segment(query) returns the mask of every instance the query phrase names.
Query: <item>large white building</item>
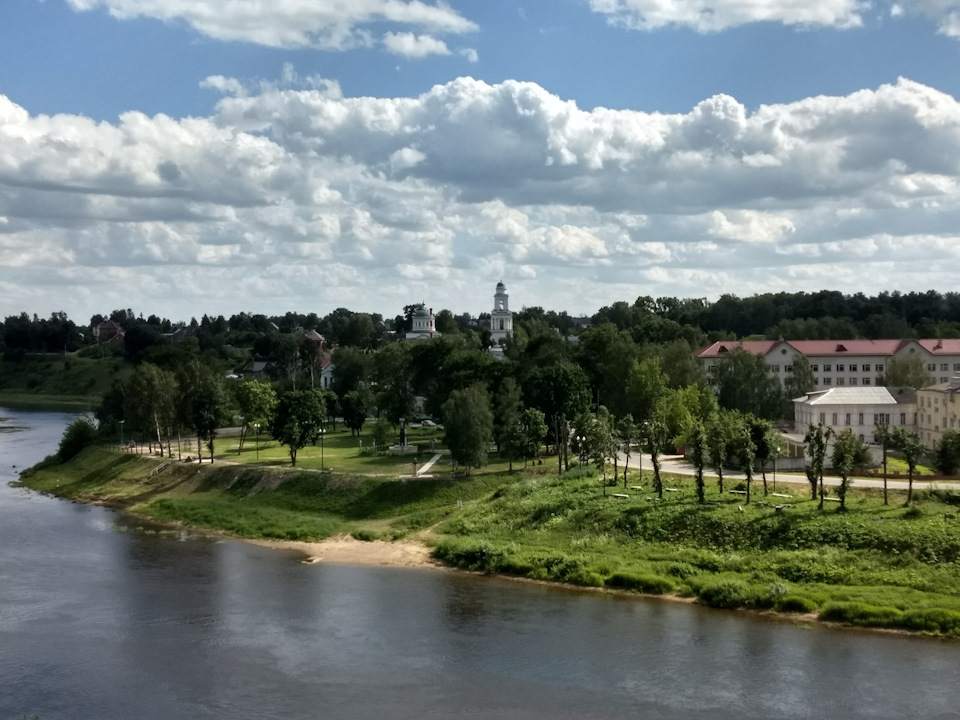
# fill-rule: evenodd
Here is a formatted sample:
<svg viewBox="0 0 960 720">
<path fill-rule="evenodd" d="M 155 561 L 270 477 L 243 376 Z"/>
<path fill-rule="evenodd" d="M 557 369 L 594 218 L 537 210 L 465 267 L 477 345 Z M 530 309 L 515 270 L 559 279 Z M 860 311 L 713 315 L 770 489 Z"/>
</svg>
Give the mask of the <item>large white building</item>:
<svg viewBox="0 0 960 720">
<path fill-rule="evenodd" d="M 823 424 L 836 434 L 849 429 L 862 441 L 872 443 L 876 424 L 888 425 L 893 429 L 901 427 L 912 430 L 917 426 L 917 392 L 910 388 L 875 387 L 842 387 L 816 391 L 793 400 L 797 432 L 803 432 L 811 425 Z"/>
<path fill-rule="evenodd" d="M 918 415 L 917 430 L 928 449 L 936 449 L 945 431 L 960 430 L 960 403 L 956 400 L 960 392 L 960 376 L 952 376 L 947 381 L 918 390 Z"/>
<path fill-rule="evenodd" d="M 918 340 L 831 340 L 719 341 L 699 351 L 697 355 L 703 362 L 709 378 L 713 366 L 733 350 L 738 349 L 763 356 L 770 372 L 783 383 L 792 372 L 797 356 L 805 356 L 810 364 L 816 388 L 877 386 L 881 382 L 888 362 L 895 357 L 918 356 L 937 382 L 946 383 L 951 376 L 960 374 L 960 339 L 922 339 Z"/>
</svg>

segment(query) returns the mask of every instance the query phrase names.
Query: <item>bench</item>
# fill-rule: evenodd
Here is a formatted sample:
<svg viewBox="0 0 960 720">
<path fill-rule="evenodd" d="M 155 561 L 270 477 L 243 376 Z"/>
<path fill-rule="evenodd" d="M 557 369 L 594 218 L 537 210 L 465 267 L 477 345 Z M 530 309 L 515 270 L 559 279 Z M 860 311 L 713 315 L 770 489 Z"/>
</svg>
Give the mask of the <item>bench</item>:
<svg viewBox="0 0 960 720">
<path fill-rule="evenodd" d="M 747 494 L 747 492 L 743 490 L 730 490 L 729 492 L 730 494 L 745 495 Z"/>
<path fill-rule="evenodd" d="M 825 496 L 821 498 L 821 500 L 831 502 L 836 502 L 838 503 L 842 501 L 838 498 L 834 498 Z"/>
<path fill-rule="evenodd" d="M 776 497 L 787 498 L 791 498 L 792 496 L 788 494 L 776 493 L 771 493 L 772 496 Z"/>
<path fill-rule="evenodd" d="M 628 499 L 629 495 L 625 494 L 615 493 L 616 494 L 611 494 L 611 497 L 621 499 Z"/>
</svg>

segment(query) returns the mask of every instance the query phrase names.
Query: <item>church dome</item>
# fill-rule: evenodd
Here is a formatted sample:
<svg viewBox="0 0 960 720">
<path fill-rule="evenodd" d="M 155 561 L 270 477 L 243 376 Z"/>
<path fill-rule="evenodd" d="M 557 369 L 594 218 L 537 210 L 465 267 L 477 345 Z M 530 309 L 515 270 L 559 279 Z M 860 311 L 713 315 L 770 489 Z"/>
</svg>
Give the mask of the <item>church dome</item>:
<svg viewBox="0 0 960 720">
<path fill-rule="evenodd" d="M 415 312 L 413 317 L 424 318 L 428 318 L 430 314 L 428 310 L 424 307 L 422 307 Z"/>
<path fill-rule="evenodd" d="M 506 289 L 504 284 L 501 280 L 497 285 L 496 288 L 496 292 L 498 293 L 505 292 Z"/>
</svg>

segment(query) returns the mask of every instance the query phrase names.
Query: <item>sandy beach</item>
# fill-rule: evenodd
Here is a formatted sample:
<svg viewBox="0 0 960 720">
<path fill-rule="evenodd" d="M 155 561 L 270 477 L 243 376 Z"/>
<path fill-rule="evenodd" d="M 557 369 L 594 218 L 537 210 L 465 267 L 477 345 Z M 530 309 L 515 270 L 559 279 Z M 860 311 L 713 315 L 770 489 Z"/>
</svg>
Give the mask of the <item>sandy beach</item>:
<svg viewBox="0 0 960 720">
<path fill-rule="evenodd" d="M 411 567 L 443 567 L 430 557 L 430 549 L 422 544 L 406 541 L 389 542 L 379 541 L 360 541 L 348 535 L 340 535 L 318 542 L 276 541 L 251 541 L 265 547 L 297 550 L 306 556 L 303 562 L 308 563 L 323 562 L 378 566 Z"/>
</svg>

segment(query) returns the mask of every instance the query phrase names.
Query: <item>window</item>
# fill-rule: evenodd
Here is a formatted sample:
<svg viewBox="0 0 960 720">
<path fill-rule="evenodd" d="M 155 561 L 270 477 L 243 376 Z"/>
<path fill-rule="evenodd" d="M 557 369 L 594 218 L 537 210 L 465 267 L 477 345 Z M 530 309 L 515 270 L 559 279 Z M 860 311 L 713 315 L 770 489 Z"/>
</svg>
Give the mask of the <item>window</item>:
<svg viewBox="0 0 960 720">
<path fill-rule="evenodd" d="M 815 373 L 820 371 L 819 370 L 819 366 L 818 364 L 815 364 L 811 365 L 811 371 Z M 960 370 L 960 365 L 959 365 L 954 369 Z"/>
<path fill-rule="evenodd" d="M 862 442 L 864 442 L 864 435 L 862 434 L 859 435 L 859 440 Z"/>
<path fill-rule="evenodd" d="M 953 367 L 954 371 L 956 372 L 960 372 L 960 363 L 955 363 Z"/>
<path fill-rule="evenodd" d="M 906 425 L 906 413 L 900 413 L 900 425 Z"/>
<path fill-rule="evenodd" d="M 831 364 L 824 364 L 824 372 L 831 372 Z"/>
<path fill-rule="evenodd" d="M 816 386 L 820 384 L 820 379 L 816 377 L 815 376 L 813 383 Z"/>
<path fill-rule="evenodd" d="M 862 380 L 862 385 L 867 386 L 871 385 L 871 379 L 868 377 L 864 377 Z"/>
<path fill-rule="evenodd" d="M 936 364 L 934 363 L 928 363 L 927 367 L 928 371 L 932 372 L 936 371 Z"/>
<path fill-rule="evenodd" d="M 884 370 L 884 365 L 882 364 L 877 364 L 875 367 L 875 371 L 878 372 L 882 373 Z"/>
<path fill-rule="evenodd" d="M 770 365 L 769 367 L 771 372 L 778 373 L 779 373 L 780 369 L 780 365 Z"/>
<path fill-rule="evenodd" d="M 838 372 L 844 372 L 845 370 L 845 365 L 843 364 L 837 364 L 837 366 L 836 367 Z"/>
<path fill-rule="evenodd" d="M 819 412 L 819 423 L 824 425 L 825 421 L 825 413 L 821 412 L 820 414 Z"/>
<path fill-rule="evenodd" d="M 786 365 L 784 369 L 785 373 L 792 373 L 792 365 Z"/>
<path fill-rule="evenodd" d="M 832 412 L 832 420 L 831 424 L 835 426 L 837 425 L 838 419 L 837 421 L 838 415 L 835 411 L 833 414 Z"/>
<path fill-rule="evenodd" d="M 845 417 L 845 425 L 848 426 L 851 424 L 851 414 L 846 412 Z"/>
<path fill-rule="evenodd" d="M 833 383 L 832 382 L 831 378 L 827 377 L 828 378 L 823 378 L 823 385 L 825 386 L 829 386 Z"/>
<path fill-rule="evenodd" d="M 874 425 L 889 425 L 890 415 L 882 413 L 877 413 L 873 415 L 874 419 Z"/>
<path fill-rule="evenodd" d="M 838 377 L 836 383 L 837 386 L 844 386 L 845 383 L 845 379 L 841 377 Z"/>
<path fill-rule="evenodd" d="M 947 363 L 942 363 L 940 367 L 941 371 L 945 372 L 949 370 L 949 364 Z"/>
<path fill-rule="evenodd" d="M 849 380 L 849 385 L 854 386 L 858 385 L 858 378 L 852 376 Z"/>
<path fill-rule="evenodd" d="M 864 414 L 859 412 L 858 417 L 858 425 L 863 425 L 864 423 Z"/>
</svg>

